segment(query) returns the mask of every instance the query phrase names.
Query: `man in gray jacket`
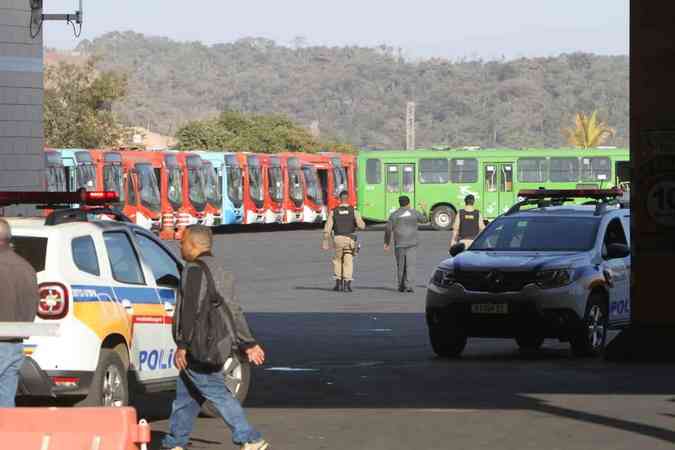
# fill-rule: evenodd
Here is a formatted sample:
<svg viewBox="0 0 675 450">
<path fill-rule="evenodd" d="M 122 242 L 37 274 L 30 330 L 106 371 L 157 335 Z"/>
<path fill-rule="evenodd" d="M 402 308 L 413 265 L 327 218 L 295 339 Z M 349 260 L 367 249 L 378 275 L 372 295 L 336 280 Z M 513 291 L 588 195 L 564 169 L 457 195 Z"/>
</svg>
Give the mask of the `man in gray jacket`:
<svg viewBox="0 0 675 450">
<path fill-rule="evenodd" d="M 28 262 L 14 252 L 10 244 L 12 238 L 10 224 L 5 220 L 0 218 L 0 322 L 32 322 L 35 318 L 37 311 L 39 295 L 35 270 Z M 15 407 L 15 398 L 18 385 L 19 373 L 24 358 L 22 338 L 0 338 L 0 408 Z"/>
<path fill-rule="evenodd" d="M 204 301 L 208 291 L 207 276 L 197 261 L 206 265 L 212 275 L 216 290 L 225 301 L 231 312 L 234 320 L 234 333 L 239 347 L 251 363 L 258 365 L 263 364 L 265 357 L 264 351 L 253 337 L 238 301 L 233 274 L 224 271 L 211 252 L 213 240 L 211 230 L 204 226 L 192 226 L 187 229 L 181 241 L 181 253 L 187 263 L 182 274 L 180 294 L 177 303 L 173 329 L 174 339 L 177 345 L 175 356 L 175 364 L 180 373 L 177 381 L 176 398 L 173 404 L 170 420 L 170 431 L 163 440 L 162 447 L 166 449 L 183 450 L 187 447 L 195 419 L 199 413 L 201 403 L 205 400 L 210 400 L 232 432 L 232 441 L 243 450 L 269 450 L 269 445 L 253 427 L 248 423 L 241 405 L 225 385 L 223 367 L 207 366 L 191 357 L 190 346 L 198 313 L 199 304 Z"/>
<path fill-rule="evenodd" d="M 416 268 L 416 248 L 418 245 L 418 223 L 427 223 L 427 218 L 425 213 L 421 213 L 410 207 L 410 198 L 402 195 L 399 199 L 400 208 L 393 212 L 390 216 L 386 225 L 384 241 L 384 248 L 385 252 L 389 251 L 393 237 L 395 257 L 397 268 L 397 274 L 398 288 L 400 292 L 414 293 Z"/>
</svg>

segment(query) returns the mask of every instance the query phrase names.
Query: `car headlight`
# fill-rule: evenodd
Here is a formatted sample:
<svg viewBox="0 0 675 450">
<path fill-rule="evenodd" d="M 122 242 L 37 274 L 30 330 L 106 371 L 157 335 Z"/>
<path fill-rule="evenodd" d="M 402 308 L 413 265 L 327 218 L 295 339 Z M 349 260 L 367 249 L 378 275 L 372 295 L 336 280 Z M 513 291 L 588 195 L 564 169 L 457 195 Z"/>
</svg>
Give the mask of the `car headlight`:
<svg viewBox="0 0 675 450">
<path fill-rule="evenodd" d="M 555 269 L 553 270 L 545 270 L 541 271 L 536 274 L 536 284 L 542 288 L 547 289 L 562 287 L 568 285 L 572 282 L 573 271 L 569 269 Z"/>
<path fill-rule="evenodd" d="M 447 288 L 455 283 L 454 271 L 446 269 L 438 268 L 434 273 L 431 280 L 432 284 L 442 288 Z"/>
</svg>

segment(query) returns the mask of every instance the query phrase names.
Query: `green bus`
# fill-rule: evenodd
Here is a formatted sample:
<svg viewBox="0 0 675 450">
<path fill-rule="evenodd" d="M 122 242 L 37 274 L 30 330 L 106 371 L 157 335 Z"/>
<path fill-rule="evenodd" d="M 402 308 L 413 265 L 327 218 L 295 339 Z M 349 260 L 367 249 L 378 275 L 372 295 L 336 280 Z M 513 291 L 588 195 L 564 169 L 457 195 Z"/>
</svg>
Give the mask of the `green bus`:
<svg viewBox="0 0 675 450">
<path fill-rule="evenodd" d="M 590 149 L 486 149 L 474 148 L 435 150 L 420 149 L 412 151 L 390 150 L 372 150 L 359 152 L 357 180 L 358 208 L 364 218 L 373 221 L 386 221 L 390 213 L 397 208 L 399 195 L 407 195 L 418 210 L 422 210 L 422 204 L 426 205 L 431 223 L 435 229 L 448 230 L 452 225 L 456 212 L 463 207 L 465 195 L 472 194 L 476 197 L 476 205 L 485 219 L 493 219 L 506 211 L 516 203 L 518 190 L 543 188 L 552 189 L 608 188 L 618 186 L 628 189 L 630 181 L 629 150 L 605 147 Z"/>
</svg>

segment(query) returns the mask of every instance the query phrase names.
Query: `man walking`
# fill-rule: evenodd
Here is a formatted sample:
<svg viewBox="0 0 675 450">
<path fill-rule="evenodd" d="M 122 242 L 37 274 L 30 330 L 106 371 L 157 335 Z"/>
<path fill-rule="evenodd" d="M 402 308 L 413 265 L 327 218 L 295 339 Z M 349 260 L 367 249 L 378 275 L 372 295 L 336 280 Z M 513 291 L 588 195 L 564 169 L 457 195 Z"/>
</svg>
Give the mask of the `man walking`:
<svg viewBox="0 0 675 450">
<path fill-rule="evenodd" d="M 480 213 L 474 206 L 475 202 L 475 196 L 470 194 L 465 197 L 465 208 L 459 211 L 454 221 L 452 229 L 453 233 L 450 243 L 450 247 L 458 243 L 462 243 L 467 247 L 469 247 L 478 234 L 483 230 L 485 226 L 481 218 Z"/>
<path fill-rule="evenodd" d="M 263 349 L 257 344 L 250 331 L 238 301 L 232 274 L 223 271 L 212 254 L 212 234 L 210 228 L 203 226 L 192 226 L 187 229 L 181 241 L 181 253 L 187 263 L 183 271 L 173 330 L 177 348 L 175 355 L 175 365 L 180 372 L 177 381 L 176 395 L 170 419 L 170 432 L 163 440 L 162 447 L 166 449 L 183 450 L 187 448 L 190 434 L 203 402 L 208 399 L 216 408 L 231 431 L 233 442 L 243 450 L 265 450 L 271 447 L 248 422 L 241 405 L 226 386 L 221 367 L 210 366 L 194 359 L 190 350 L 200 306 L 209 300 L 209 274 L 213 280 L 213 286 L 229 308 L 233 317 L 234 333 L 237 343 L 250 362 L 256 365 L 263 364 L 265 357 Z"/>
<path fill-rule="evenodd" d="M 0 219 L 0 322 L 30 322 L 34 321 L 37 311 L 39 295 L 35 270 L 28 262 L 14 252 L 10 245 L 12 237 L 10 224 L 5 219 Z M 20 369 L 24 359 L 23 338 L 7 338 L 0 337 L 0 408 L 14 407 Z"/>
<path fill-rule="evenodd" d="M 416 269 L 416 248 L 419 244 L 418 235 L 418 224 L 427 222 L 426 214 L 420 212 L 410 207 L 410 198 L 402 195 L 399 199 L 400 208 L 393 212 L 390 216 L 386 225 L 384 241 L 384 251 L 388 253 L 393 238 L 395 249 L 395 256 L 397 268 L 397 274 L 398 288 L 400 292 L 414 293 Z"/>
<path fill-rule="evenodd" d="M 357 229 L 363 230 L 366 226 L 359 213 L 353 207 L 348 204 L 349 192 L 343 191 L 340 195 L 340 205 L 330 212 L 324 228 L 323 246 L 324 250 L 329 250 L 330 242 L 332 236 L 335 253 L 333 260 L 334 274 L 335 282 L 334 291 L 341 291 L 352 292 L 353 268 L 353 259 L 356 249 L 356 237 L 355 233 Z"/>
</svg>

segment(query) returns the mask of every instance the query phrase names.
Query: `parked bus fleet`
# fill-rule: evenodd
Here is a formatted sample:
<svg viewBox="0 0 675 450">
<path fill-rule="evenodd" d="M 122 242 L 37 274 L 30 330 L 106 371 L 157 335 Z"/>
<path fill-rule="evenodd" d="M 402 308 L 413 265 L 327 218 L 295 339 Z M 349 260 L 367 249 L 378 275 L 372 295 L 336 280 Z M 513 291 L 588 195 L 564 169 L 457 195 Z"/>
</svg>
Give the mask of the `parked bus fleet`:
<svg viewBox="0 0 675 450">
<path fill-rule="evenodd" d="M 187 226 L 198 223 L 210 226 L 244 224 L 321 223 L 338 203 L 341 191 L 348 191 L 350 204 L 357 207 L 366 220 L 386 221 L 390 213 L 397 208 L 399 195 L 408 195 L 415 207 L 426 212 L 434 228 L 448 230 L 466 195 L 473 194 L 485 218 L 492 220 L 518 201 L 516 193 L 521 189 L 539 188 L 560 189 L 621 187 L 626 191 L 630 184 L 629 150 L 613 148 L 578 149 L 463 149 L 399 151 L 366 150 L 354 155 L 327 152 L 262 154 L 209 151 L 172 151 L 73 149 L 45 149 L 46 191 L 74 191 L 78 189 L 116 191 L 120 201 L 115 206 L 135 223 L 155 231 L 164 239 L 178 239 Z"/>
</svg>

